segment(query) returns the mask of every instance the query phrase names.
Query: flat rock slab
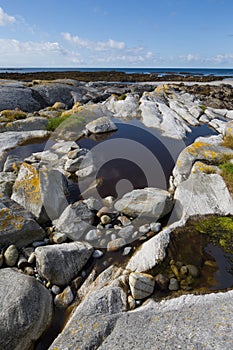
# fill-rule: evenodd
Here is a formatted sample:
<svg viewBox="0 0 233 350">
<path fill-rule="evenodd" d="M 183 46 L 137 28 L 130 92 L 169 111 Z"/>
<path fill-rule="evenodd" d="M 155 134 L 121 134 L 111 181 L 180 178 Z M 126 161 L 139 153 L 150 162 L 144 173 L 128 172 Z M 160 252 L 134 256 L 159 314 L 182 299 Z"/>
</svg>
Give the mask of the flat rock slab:
<svg viewBox="0 0 233 350">
<path fill-rule="evenodd" d="M 0 247 L 6 245 L 15 244 L 19 248 L 27 245 L 33 242 L 33 241 L 43 239 L 45 236 L 45 232 L 33 218 L 31 214 L 20 205 L 19 204 L 0 193 Z"/>
<path fill-rule="evenodd" d="M 115 203 L 115 209 L 127 215 L 135 217 L 140 215 L 143 216 L 152 217 L 157 220 L 167 214 L 171 211 L 173 205 L 173 201 L 172 197 L 170 193 L 164 190 L 155 188 L 148 187 L 143 189 L 137 189 L 125 194 L 124 196 Z"/>
<path fill-rule="evenodd" d="M 71 243 L 62 243 L 64 244 L 45 246 L 36 248 L 35 252 L 36 258 L 36 263 L 39 275 L 49 281 L 53 284 L 61 286 L 69 284 L 70 281 L 77 276 L 87 262 L 91 256 L 93 251 L 93 247 L 89 244 L 85 242 L 73 242 Z"/>
<path fill-rule="evenodd" d="M 0 270 L 0 344 L 0 348 L 6 350 L 28 350 L 47 328 L 52 320 L 53 309 L 51 293 L 40 283 L 35 278 L 27 276 L 9 268 Z"/>
<path fill-rule="evenodd" d="M 233 201 L 232 197 L 229 192 L 225 183 L 220 175 L 216 174 L 191 174 L 189 178 L 185 181 L 180 184 L 176 189 L 174 197 L 176 201 L 177 211 L 178 215 L 183 218 L 187 218 L 194 215 L 200 215 L 217 214 L 225 216 L 228 215 L 233 214 Z"/>
<path fill-rule="evenodd" d="M 87 130 L 91 133 L 96 134 L 110 132 L 115 131 L 118 129 L 117 127 L 111 119 L 107 117 L 101 117 L 97 119 L 92 121 L 86 125 L 86 130 Z"/>
</svg>

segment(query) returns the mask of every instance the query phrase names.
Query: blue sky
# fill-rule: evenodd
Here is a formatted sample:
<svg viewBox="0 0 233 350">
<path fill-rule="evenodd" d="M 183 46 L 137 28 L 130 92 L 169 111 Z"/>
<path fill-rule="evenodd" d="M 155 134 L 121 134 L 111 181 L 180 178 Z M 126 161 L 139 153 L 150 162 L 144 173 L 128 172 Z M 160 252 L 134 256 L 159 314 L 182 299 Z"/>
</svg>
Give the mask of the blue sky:
<svg viewBox="0 0 233 350">
<path fill-rule="evenodd" d="M 68 0 L 64 1 L 46 0 L 35 1 L 29 0 L 0 0 L 0 67 L 217 67 L 224 68 L 233 68 L 233 0 L 228 0 L 128 0 Z"/>
</svg>

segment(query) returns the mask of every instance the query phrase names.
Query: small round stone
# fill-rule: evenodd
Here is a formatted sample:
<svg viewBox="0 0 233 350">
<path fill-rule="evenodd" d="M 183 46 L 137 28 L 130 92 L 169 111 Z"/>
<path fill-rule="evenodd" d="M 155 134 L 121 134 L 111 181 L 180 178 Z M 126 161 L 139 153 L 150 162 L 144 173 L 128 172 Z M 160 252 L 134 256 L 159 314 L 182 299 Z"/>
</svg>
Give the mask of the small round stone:
<svg viewBox="0 0 233 350">
<path fill-rule="evenodd" d="M 29 257 L 28 259 L 28 263 L 31 264 L 33 264 L 35 261 L 36 257 L 35 252 L 32 252 Z"/>
<path fill-rule="evenodd" d="M 108 215 L 104 215 L 100 217 L 102 218 L 100 219 L 102 224 L 105 225 L 110 224 L 112 220 L 111 219 Z"/>
<path fill-rule="evenodd" d="M 191 276 L 195 278 L 199 276 L 199 272 L 198 268 L 194 265 L 186 265 L 189 273 Z"/>
<path fill-rule="evenodd" d="M 155 280 L 158 286 L 161 290 L 167 290 L 168 288 L 169 282 L 169 278 L 163 275 L 163 274 L 159 274 L 155 276 Z"/>
<path fill-rule="evenodd" d="M 100 209 L 99 210 L 96 215 L 96 216 L 100 218 L 104 215 L 109 214 L 110 211 L 108 207 L 104 206 L 106 207 L 103 207 Z"/>
<path fill-rule="evenodd" d="M 161 223 L 157 222 L 154 222 L 150 224 L 150 230 L 155 233 L 158 233 L 160 231 L 161 227 Z"/>
<path fill-rule="evenodd" d="M 128 301 L 129 309 L 131 310 L 135 309 L 136 303 L 135 299 L 130 295 L 128 297 Z"/>
<path fill-rule="evenodd" d="M 110 207 L 113 207 L 114 201 L 115 203 L 115 198 L 112 196 L 108 196 L 103 199 L 102 200 L 103 204 Z"/>
<path fill-rule="evenodd" d="M 125 216 L 123 215 L 124 216 L 120 216 L 116 219 L 119 219 L 117 220 L 121 222 L 122 226 L 127 226 L 131 224 L 131 220 Z"/>
<path fill-rule="evenodd" d="M 145 224 L 139 227 L 139 232 L 143 234 L 145 234 L 149 232 L 150 230 L 150 225 L 149 224 Z"/>
<path fill-rule="evenodd" d="M 108 243 L 107 246 L 107 251 L 110 252 L 116 251 L 120 249 L 124 246 L 126 245 L 126 243 L 125 239 L 121 238 L 119 238 L 114 240 L 113 240 Z"/>
<path fill-rule="evenodd" d="M 63 243 L 67 240 L 67 236 L 63 233 L 58 232 L 54 234 L 52 240 L 53 238 L 53 242 L 57 244 L 59 244 Z"/>
<path fill-rule="evenodd" d="M 169 282 L 168 290 L 169 289 L 171 291 L 175 291 L 179 290 L 179 284 L 177 280 L 178 279 L 172 278 L 171 278 Z"/>
<path fill-rule="evenodd" d="M 131 253 L 132 249 L 132 247 L 128 246 L 130 247 L 125 247 L 122 255 L 125 256 L 129 255 Z"/>
<path fill-rule="evenodd" d="M 33 268 L 29 266 L 27 267 L 25 267 L 24 272 L 26 275 L 33 276 L 35 273 Z"/>
<path fill-rule="evenodd" d="M 86 234 L 85 239 L 88 241 L 93 241 L 97 239 L 98 239 L 99 235 L 98 237 L 98 231 L 97 229 L 93 229 L 91 230 Z"/>
<path fill-rule="evenodd" d="M 16 249 L 15 245 L 10 245 L 6 250 L 4 254 L 5 262 L 9 267 L 11 267 L 15 266 L 18 258 L 19 253 L 18 252 L 17 247 Z"/>
<path fill-rule="evenodd" d="M 52 293 L 56 295 L 60 293 L 61 291 L 60 287 L 56 285 L 53 285 L 51 289 Z"/>
<path fill-rule="evenodd" d="M 187 275 L 188 271 L 188 270 L 187 266 L 183 265 L 180 269 L 180 275 L 185 276 L 183 275 Z"/>
<path fill-rule="evenodd" d="M 100 258 L 105 254 L 103 252 L 99 250 L 95 250 L 92 255 L 93 258 Z"/>
</svg>

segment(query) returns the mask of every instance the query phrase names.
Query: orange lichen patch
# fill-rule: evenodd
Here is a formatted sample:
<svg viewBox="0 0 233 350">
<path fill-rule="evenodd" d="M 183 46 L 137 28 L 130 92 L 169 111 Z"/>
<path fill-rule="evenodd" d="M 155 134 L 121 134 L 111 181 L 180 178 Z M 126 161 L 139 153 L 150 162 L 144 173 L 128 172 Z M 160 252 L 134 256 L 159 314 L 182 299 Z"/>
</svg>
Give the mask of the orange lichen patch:
<svg viewBox="0 0 233 350">
<path fill-rule="evenodd" d="M 202 152 L 204 147 L 206 148 L 210 147 L 208 146 L 210 145 L 204 142 L 196 142 L 191 145 L 187 147 L 187 151 L 191 154 L 195 156 L 196 156 Z"/>
<path fill-rule="evenodd" d="M 14 187 L 14 192 L 16 193 L 20 193 L 21 196 L 24 196 L 25 202 L 28 202 L 33 205 L 40 205 L 41 201 L 42 201 L 40 191 L 40 181 L 38 172 L 32 165 L 25 163 L 23 163 L 20 168 L 20 171 L 18 177 L 15 182 Z"/>
<path fill-rule="evenodd" d="M 16 230 L 21 230 L 23 226 L 24 220 L 24 219 L 22 216 L 18 215 L 13 215 L 10 209 L 6 207 L 7 208 L 2 208 L 0 211 L 0 232 L 4 232 L 5 231 L 10 227 Z"/>
<path fill-rule="evenodd" d="M 27 115 L 25 112 L 18 110 L 2 110 L 0 113 L 0 121 L 3 121 L 8 122 L 20 119 L 24 119 L 28 116 Z"/>
<path fill-rule="evenodd" d="M 192 169 L 192 173 L 199 173 L 212 174 L 216 173 L 216 169 L 215 166 L 209 165 L 202 162 L 196 161 Z"/>
</svg>

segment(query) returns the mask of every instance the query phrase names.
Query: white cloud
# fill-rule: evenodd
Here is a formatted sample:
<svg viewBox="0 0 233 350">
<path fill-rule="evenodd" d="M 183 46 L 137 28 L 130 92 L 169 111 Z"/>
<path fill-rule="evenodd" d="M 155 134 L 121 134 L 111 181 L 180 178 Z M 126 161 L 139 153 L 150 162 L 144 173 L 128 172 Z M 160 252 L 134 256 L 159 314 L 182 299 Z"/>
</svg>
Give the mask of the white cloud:
<svg viewBox="0 0 233 350">
<path fill-rule="evenodd" d="M 104 51 L 113 49 L 117 50 L 121 50 L 125 48 L 126 44 L 125 43 L 121 41 L 117 41 L 110 39 L 107 41 L 94 41 L 86 39 L 83 39 L 76 35 L 77 36 L 72 36 L 70 33 L 66 32 L 67 33 L 62 33 L 63 38 L 68 42 L 80 48 L 85 48 L 90 50 L 99 51 Z"/>
<path fill-rule="evenodd" d="M 0 9 L 0 26 L 6 26 L 10 24 L 12 24 L 16 22 L 16 18 L 12 16 L 10 16 L 6 13 L 4 11 L 1 6 Z"/>
</svg>

